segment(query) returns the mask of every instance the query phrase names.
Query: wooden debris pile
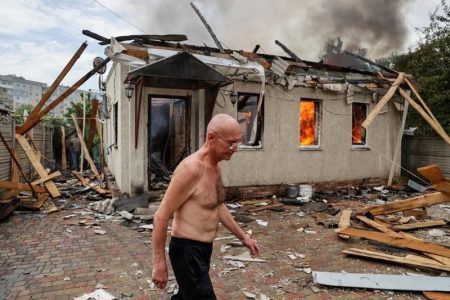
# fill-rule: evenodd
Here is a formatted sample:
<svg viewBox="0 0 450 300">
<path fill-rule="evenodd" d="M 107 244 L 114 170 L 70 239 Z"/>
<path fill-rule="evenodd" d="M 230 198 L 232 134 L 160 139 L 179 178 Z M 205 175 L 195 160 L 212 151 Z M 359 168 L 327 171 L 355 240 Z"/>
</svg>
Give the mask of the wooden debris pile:
<svg viewBox="0 0 450 300">
<path fill-rule="evenodd" d="M 417 169 L 419 173 L 430 180 L 437 192 L 430 193 L 408 199 L 390 202 L 382 205 L 373 206 L 359 210 L 346 209 L 342 212 L 339 227 L 336 231 L 339 237 L 345 239 L 356 237 L 376 242 L 393 247 L 411 251 L 411 253 L 404 256 L 388 254 L 383 252 L 357 248 L 349 248 L 342 252 L 347 255 L 367 258 L 416 267 L 440 271 L 450 272 L 450 247 L 426 241 L 417 236 L 412 234 L 415 229 L 438 227 L 448 228 L 449 219 L 421 220 L 426 214 L 425 208 L 443 203 L 450 202 L 450 181 L 443 176 L 437 164 Z M 397 215 L 403 212 L 403 216 Z M 366 229 L 362 225 L 371 229 Z"/>
<path fill-rule="evenodd" d="M 4 145 L 10 154 L 12 161 L 12 175 L 10 180 L 0 180 L 0 189 L 10 190 L 0 196 L 0 221 L 8 215 L 24 202 L 29 206 L 30 204 L 37 209 L 43 206 L 48 213 L 58 211 L 52 199 L 60 197 L 61 193 L 58 189 L 53 180 L 62 174 L 58 171 L 51 173 L 43 165 L 41 161 L 43 157 L 34 145 L 32 138 L 26 133 L 40 123 L 44 116 L 58 105 L 92 76 L 98 72 L 104 71 L 105 68 L 110 59 L 107 58 L 93 68 L 68 89 L 54 100 L 49 103 L 47 103 L 53 93 L 88 45 L 83 43 L 33 109 L 24 123 L 15 129 L 15 139 L 21 147 L 39 177 L 36 181 L 30 182 L 25 175 L 18 161 L 18 155 L 15 149 L 11 149 L 1 133 L 0 134 L 1 139 Z M 83 156 L 88 162 L 96 178 L 103 180 L 91 158 L 88 148 L 85 143 L 78 126 L 78 122 L 74 122 L 82 146 Z M 102 186 L 92 183 L 90 178 L 84 177 L 76 173 L 74 174 L 84 186 L 92 188 L 101 195 L 105 195 L 110 192 Z M 14 200 L 21 191 L 31 192 L 32 196 L 25 199 L 20 197 L 20 201 Z M 65 166 L 65 154 L 63 150 L 62 161 Z M 20 182 L 20 174 L 26 182 L 26 184 Z M 91 129 L 96 128 L 91 125 Z M 64 144 L 62 149 L 65 149 Z"/>
</svg>

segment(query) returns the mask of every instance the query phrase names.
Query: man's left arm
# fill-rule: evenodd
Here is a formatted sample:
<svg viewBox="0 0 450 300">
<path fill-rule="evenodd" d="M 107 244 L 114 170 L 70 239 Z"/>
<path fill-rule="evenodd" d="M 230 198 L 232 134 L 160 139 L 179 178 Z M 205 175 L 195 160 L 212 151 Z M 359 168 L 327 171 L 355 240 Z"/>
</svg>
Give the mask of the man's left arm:
<svg viewBox="0 0 450 300">
<path fill-rule="evenodd" d="M 260 248 L 256 241 L 243 231 L 241 227 L 237 224 L 230 212 L 228 208 L 223 203 L 219 208 L 219 219 L 222 224 L 242 242 L 250 251 L 250 253 L 253 258 L 259 256 Z"/>
</svg>

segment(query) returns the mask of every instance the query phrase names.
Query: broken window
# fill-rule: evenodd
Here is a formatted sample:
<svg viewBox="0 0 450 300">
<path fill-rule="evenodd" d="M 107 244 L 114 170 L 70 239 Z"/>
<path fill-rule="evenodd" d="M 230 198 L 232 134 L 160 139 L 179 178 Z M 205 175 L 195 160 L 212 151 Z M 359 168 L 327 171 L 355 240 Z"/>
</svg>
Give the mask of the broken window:
<svg viewBox="0 0 450 300">
<path fill-rule="evenodd" d="M 367 108 L 367 104 L 361 103 L 352 103 L 352 145 L 366 145 L 366 129 L 361 126 L 362 124 L 366 118 Z"/>
<path fill-rule="evenodd" d="M 258 117 L 258 105 L 260 100 L 258 94 L 242 93 L 238 93 L 237 110 L 237 120 L 239 124 L 241 131 L 241 142 L 239 146 L 244 148 L 247 146 L 253 147 L 257 146 L 261 146 L 262 122 L 263 114 L 262 110 Z"/>
<path fill-rule="evenodd" d="M 316 100 L 304 100 L 302 99 L 299 104 L 300 116 L 300 138 L 299 143 L 301 147 L 319 146 L 320 120 L 321 113 L 320 110 L 320 102 Z"/>
</svg>

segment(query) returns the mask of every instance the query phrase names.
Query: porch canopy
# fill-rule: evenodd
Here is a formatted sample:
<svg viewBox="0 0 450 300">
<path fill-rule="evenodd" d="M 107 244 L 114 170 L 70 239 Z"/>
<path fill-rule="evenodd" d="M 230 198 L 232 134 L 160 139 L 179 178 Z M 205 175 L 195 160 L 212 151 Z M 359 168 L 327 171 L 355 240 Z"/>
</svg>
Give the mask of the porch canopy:
<svg viewBox="0 0 450 300">
<path fill-rule="evenodd" d="M 144 87 L 174 88 L 175 89 L 217 89 L 232 83 L 233 81 L 220 73 L 213 68 L 201 61 L 189 53 L 185 52 L 181 52 L 169 57 L 164 58 L 147 65 L 134 70 L 128 73 L 127 81 L 134 85 L 142 78 Z"/>
</svg>

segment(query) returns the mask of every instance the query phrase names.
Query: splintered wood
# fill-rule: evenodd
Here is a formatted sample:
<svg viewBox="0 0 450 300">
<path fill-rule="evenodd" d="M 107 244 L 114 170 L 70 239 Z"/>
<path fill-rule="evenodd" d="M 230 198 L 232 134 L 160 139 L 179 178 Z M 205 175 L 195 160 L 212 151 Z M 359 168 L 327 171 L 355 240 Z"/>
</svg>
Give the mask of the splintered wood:
<svg viewBox="0 0 450 300">
<path fill-rule="evenodd" d="M 450 182 L 447 178 L 445 178 L 437 165 L 423 167 L 418 169 L 419 173 L 428 179 L 439 192 L 427 194 L 417 197 L 391 202 L 381 205 L 369 207 L 363 210 L 356 211 L 348 210 L 344 211 L 338 229 L 335 230 L 339 237 L 348 239 L 348 237 L 356 237 L 369 240 L 390 246 L 407 250 L 412 250 L 415 252 L 404 256 L 398 256 L 372 250 L 352 248 L 344 250 L 343 253 L 349 255 L 362 257 L 394 263 L 442 271 L 450 272 L 450 248 L 445 246 L 436 244 L 422 240 L 411 234 L 402 231 L 412 231 L 417 229 L 441 226 L 447 226 L 448 219 L 418 221 L 413 217 L 399 217 L 395 218 L 382 216 L 403 212 L 403 213 L 426 208 L 435 205 L 445 203 L 450 201 L 450 193 L 447 193 L 447 186 Z M 349 221 L 351 213 L 355 213 L 355 219 L 359 221 L 370 229 L 368 230 L 352 227 Z"/>
</svg>

